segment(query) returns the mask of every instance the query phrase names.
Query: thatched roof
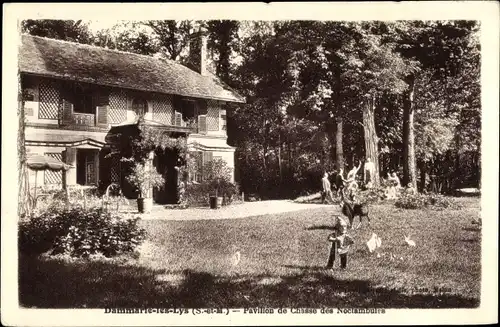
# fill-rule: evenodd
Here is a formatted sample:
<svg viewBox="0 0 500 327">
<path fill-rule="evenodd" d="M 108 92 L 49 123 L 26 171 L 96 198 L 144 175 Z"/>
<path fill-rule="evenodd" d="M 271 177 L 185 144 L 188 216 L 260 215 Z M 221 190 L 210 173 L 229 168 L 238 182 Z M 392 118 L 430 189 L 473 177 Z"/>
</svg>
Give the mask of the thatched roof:
<svg viewBox="0 0 500 327">
<path fill-rule="evenodd" d="M 27 35 L 22 35 L 22 43 L 19 54 L 19 67 L 21 72 L 36 75 L 131 89 L 145 91 L 235 102 L 245 102 L 245 99 L 213 76 L 204 76 L 174 61 L 154 58 L 150 56 L 141 55 L 75 43 Z"/>
</svg>

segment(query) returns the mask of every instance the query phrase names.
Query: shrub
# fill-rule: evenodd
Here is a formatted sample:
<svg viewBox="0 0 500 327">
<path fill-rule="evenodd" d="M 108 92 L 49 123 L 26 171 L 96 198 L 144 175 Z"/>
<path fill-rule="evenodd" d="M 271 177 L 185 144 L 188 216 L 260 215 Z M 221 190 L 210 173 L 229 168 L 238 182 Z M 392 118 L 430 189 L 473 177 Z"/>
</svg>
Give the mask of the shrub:
<svg viewBox="0 0 500 327">
<path fill-rule="evenodd" d="M 224 181 L 219 185 L 219 189 L 224 199 L 223 204 L 226 205 L 233 203 L 233 201 L 237 199 L 240 193 L 238 184 L 234 183 L 232 183 L 229 181 Z"/>
<path fill-rule="evenodd" d="M 208 186 L 204 183 L 196 184 L 192 183 L 188 183 L 186 187 L 186 191 L 184 197 L 187 203 L 191 206 L 207 206 L 209 203 L 209 191 Z"/>
<path fill-rule="evenodd" d="M 185 200 L 191 205 L 201 205 L 205 206 L 209 204 L 209 196 L 216 196 L 223 197 L 223 206 L 232 203 L 239 194 L 239 186 L 231 181 L 232 170 L 223 159 L 218 158 L 207 162 L 203 167 L 203 180 L 199 183 L 189 183 L 186 187 Z M 192 167 L 192 169 L 197 169 L 196 167 Z"/>
<path fill-rule="evenodd" d="M 133 251 L 145 238 L 145 230 L 138 226 L 138 218 L 130 219 L 121 217 L 110 213 L 104 212 L 99 208 L 84 209 L 79 207 L 68 209 L 54 208 L 20 223 L 19 230 L 19 240 L 20 252 L 31 254 L 39 254 L 49 251 L 51 255 L 62 254 L 67 254 L 73 257 L 87 257 L 94 254 L 101 254 L 107 257 L 115 256 L 119 254 Z"/>
<path fill-rule="evenodd" d="M 396 207 L 404 209 L 419 209 L 423 208 L 430 207 L 437 209 L 459 209 L 461 205 L 452 198 L 443 196 L 443 195 L 433 193 L 429 194 L 422 194 L 418 193 L 414 194 L 408 193 L 404 193 L 396 200 L 395 205 Z"/>
<path fill-rule="evenodd" d="M 156 187 L 163 187 L 165 183 L 165 180 L 162 175 L 157 172 L 152 166 L 148 166 L 148 164 L 139 163 L 135 163 L 135 165 L 133 166 L 131 174 L 126 178 L 129 183 L 137 188 L 138 192 L 139 198 L 150 198 L 152 195 L 151 190 Z"/>
<path fill-rule="evenodd" d="M 361 202 L 372 203 L 376 203 L 384 200 L 386 196 L 385 194 L 386 190 L 384 187 L 380 186 L 381 187 L 375 187 L 362 191 L 358 193 L 357 197 Z"/>
<path fill-rule="evenodd" d="M 224 200 L 222 204 L 227 205 L 233 203 L 237 199 L 239 195 L 239 187 L 236 183 L 232 183 L 226 180 L 217 181 L 218 185 L 214 185 L 215 182 L 213 181 L 205 181 L 201 183 L 197 184 L 191 183 L 187 184 L 186 188 L 185 199 L 189 205 L 202 206 L 209 206 L 209 197 L 213 195 L 213 191 L 216 187 L 218 190 L 218 196 L 222 196 Z"/>
</svg>

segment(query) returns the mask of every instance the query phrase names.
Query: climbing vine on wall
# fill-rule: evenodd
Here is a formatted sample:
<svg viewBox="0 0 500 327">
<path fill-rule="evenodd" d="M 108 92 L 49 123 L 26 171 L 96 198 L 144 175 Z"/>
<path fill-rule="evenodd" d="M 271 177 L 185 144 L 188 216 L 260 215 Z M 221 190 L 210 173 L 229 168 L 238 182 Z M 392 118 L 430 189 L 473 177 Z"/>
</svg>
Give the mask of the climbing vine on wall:
<svg viewBox="0 0 500 327">
<path fill-rule="evenodd" d="M 169 149 L 176 151 L 181 161 L 179 164 L 184 166 L 187 155 L 187 138 L 182 136 L 176 137 L 171 136 L 168 132 L 161 129 L 153 125 L 149 125 L 140 119 L 135 125 L 117 127 L 120 129 L 112 131 L 108 141 L 112 144 L 112 150 L 108 156 L 118 155 L 123 161 L 143 163 L 148 159 L 151 152 L 159 148 L 163 150 Z"/>
</svg>

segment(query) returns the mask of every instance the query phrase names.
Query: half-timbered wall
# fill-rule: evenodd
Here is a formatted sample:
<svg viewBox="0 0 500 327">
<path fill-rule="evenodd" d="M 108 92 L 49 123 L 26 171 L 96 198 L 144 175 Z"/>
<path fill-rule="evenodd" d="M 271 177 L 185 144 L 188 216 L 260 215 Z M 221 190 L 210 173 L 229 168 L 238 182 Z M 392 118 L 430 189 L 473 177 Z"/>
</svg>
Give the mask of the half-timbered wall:
<svg viewBox="0 0 500 327">
<path fill-rule="evenodd" d="M 153 109 L 152 112 L 152 119 L 157 122 L 168 125 L 173 125 L 173 118 L 174 110 L 173 105 L 172 96 L 156 94 L 152 97 L 151 101 Z"/>
<path fill-rule="evenodd" d="M 207 130 L 210 131 L 219 131 L 219 106 L 217 102 L 212 100 L 208 100 L 207 103 Z"/>
<path fill-rule="evenodd" d="M 118 89 L 113 89 L 110 94 L 109 102 L 108 117 L 108 122 L 111 124 L 117 124 L 122 122 L 127 119 L 127 97 L 126 93 L 122 90 Z"/>
</svg>

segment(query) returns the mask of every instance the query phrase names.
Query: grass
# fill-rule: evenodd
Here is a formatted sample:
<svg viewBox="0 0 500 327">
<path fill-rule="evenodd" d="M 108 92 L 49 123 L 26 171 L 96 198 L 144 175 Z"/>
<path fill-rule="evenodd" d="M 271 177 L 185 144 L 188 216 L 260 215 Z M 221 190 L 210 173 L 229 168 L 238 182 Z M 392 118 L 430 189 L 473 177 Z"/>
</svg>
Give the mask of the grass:
<svg viewBox="0 0 500 327">
<path fill-rule="evenodd" d="M 351 252 L 347 270 L 339 270 L 337 261 L 334 271 L 324 270 L 330 248 L 327 239 L 333 222 L 332 215 L 338 213 L 337 206 L 277 215 L 228 220 L 167 221 L 151 220 L 142 222 L 149 234 L 147 243 L 142 247 L 140 258 L 124 260 L 74 261 L 34 258 L 20 258 L 20 303 L 26 307 L 50 308 L 155 307 L 324 307 L 443 308 L 470 308 L 479 306 L 481 273 L 480 258 L 481 231 L 470 221 L 479 215 L 479 198 L 462 198 L 463 209 L 457 210 L 400 210 L 389 204 L 372 205 L 371 210 L 372 224 L 351 233 L 356 242 Z M 382 238 L 381 257 L 368 253 L 364 245 L 373 231 Z M 404 246 L 403 234 L 411 234 L 417 245 L 414 249 Z M 241 252 L 241 261 L 236 267 L 231 264 L 235 251 Z M 391 261 L 391 253 L 396 259 Z"/>
</svg>

